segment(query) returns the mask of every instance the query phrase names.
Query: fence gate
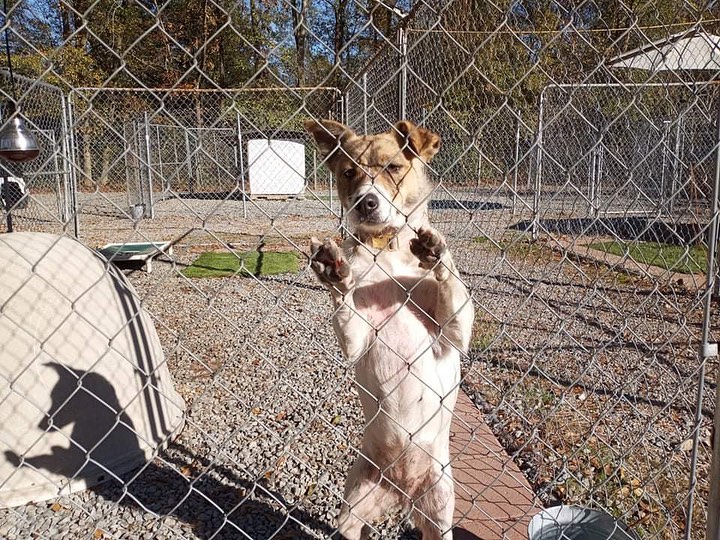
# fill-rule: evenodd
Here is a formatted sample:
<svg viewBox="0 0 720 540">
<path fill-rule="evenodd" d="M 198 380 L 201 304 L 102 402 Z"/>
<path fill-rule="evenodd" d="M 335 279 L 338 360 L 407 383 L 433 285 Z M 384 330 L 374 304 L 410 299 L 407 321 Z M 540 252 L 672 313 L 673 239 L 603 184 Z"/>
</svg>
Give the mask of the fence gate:
<svg viewBox="0 0 720 540">
<path fill-rule="evenodd" d="M 21 200 L 16 200 L 10 210 L 17 230 L 32 230 L 39 228 L 61 232 L 75 232 L 75 215 L 74 180 L 67 120 L 66 98 L 63 91 L 58 87 L 21 76 L 15 75 L 17 92 L 24 94 L 20 112 L 35 136 L 40 149 L 40 155 L 30 163 L 13 163 L 3 160 L 0 164 L 0 174 L 19 178 L 26 196 Z M 8 105 L 12 100 L 9 72 L 0 69 L 0 92 L 4 98 L 1 108 L 3 121 L 7 118 Z"/>
</svg>

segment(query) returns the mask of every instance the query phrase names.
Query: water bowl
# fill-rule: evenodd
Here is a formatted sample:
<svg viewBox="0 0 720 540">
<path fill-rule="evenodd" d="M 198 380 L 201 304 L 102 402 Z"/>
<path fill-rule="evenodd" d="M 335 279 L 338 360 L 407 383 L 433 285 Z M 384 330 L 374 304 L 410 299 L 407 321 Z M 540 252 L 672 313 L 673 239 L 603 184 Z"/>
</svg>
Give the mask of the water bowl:
<svg viewBox="0 0 720 540">
<path fill-rule="evenodd" d="M 639 536 L 632 531 L 621 521 L 604 512 L 598 510 L 569 505 L 564 505 L 544 509 L 533 517 L 528 527 L 528 535 L 530 540 L 639 540 Z"/>
</svg>

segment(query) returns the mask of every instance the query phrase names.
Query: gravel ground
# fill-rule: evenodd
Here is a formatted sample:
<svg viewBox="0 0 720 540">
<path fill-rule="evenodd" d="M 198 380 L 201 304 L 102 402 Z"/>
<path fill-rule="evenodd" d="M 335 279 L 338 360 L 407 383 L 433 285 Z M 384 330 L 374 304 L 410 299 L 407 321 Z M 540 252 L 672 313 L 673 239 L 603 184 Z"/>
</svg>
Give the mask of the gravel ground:
<svg viewBox="0 0 720 540">
<path fill-rule="evenodd" d="M 329 322 L 330 309 L 327 297 L 308 272 L 264 278 L 183 279 L 178 272 L 201 252 L 231 248 L 305 249 L 309 235 L 330 236 L 337 232 L 337 206 L 323 200 L 251 202 L 245 220 L 241 202 L 171 200 L 158 203 L 156 218 L 137 222 L 101 215 L 104 205 L 86 201 L 80 236 L 90 247 L 116 241 L 175 240 L 173 260 L 158 261 L 153 273 L 133 272 L 128 275 L 156 324 L 177 389 L 188 403 L 187 425 L 176 441 L 146 468 L 125 476 L 125 486 L 109 484 L 56 500 L 0 512 L 0 538 L 303 538 L 329 535 L 340 503 L 343 480 L 358 444 L 362 419 L 350 371 L 339 353 Z M 678 538 L 685 522 L 690 455 L 687 445 L 694 425 L 701 306 L 697 292 L 669 282 L 660 282 L 554 250 L 552 242 L 531 244 L 511 226 L 524 218 L 511 215 L 502 197 L 481 199 L 500 206 L 479 207 L 479 198 L 464 193 L 460 203 L 438 194 L 432 214 L 435 225 L 447 234 L 475 299 L 477 316 L 471 354 L 464 366 L 466 390 L 485 412 L 489 424 L 545 502 L 562 501 L 600 506 L 632 523 L 647 538 Z M 698 502 L 694 514 L 699 539 L 704 520 L 715 369 L 709 366 L 700 432 Z M 386 538 L 414 537 L 406 525 L 391 520 L 381 528 Z"/>
</svg>

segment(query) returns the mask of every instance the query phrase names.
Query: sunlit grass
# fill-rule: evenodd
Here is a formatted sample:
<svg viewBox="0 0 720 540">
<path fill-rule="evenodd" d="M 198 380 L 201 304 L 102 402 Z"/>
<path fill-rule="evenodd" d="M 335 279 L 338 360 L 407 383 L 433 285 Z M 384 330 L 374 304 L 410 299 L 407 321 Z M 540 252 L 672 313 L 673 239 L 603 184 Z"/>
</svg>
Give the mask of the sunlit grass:
<svg viewBox="0 0 720 540">
<path fill-rule="evenodd" d="M 298 257 L 292 252 L 262 252 L 252 251 L 250 252 L 206 252 L 202 254 L 188 267 L 182 271 L 183 275 L 190 278 L 204 278 L 225 277 L 237 275 L 245 277 L 254 276 L 263 276 L 298 272 Z"/>
<path fill-rule="evenodd" d="M 706 264 L 707 250 L 705 246 L 685 246 L 652 242 L 632 242 L 610 241 L 590 244 L 590 248 L 621 256 L 628 256 L 639 263 L 655 266 L 681 273 L 701 273 L 706 271 Z"/>
</svg>

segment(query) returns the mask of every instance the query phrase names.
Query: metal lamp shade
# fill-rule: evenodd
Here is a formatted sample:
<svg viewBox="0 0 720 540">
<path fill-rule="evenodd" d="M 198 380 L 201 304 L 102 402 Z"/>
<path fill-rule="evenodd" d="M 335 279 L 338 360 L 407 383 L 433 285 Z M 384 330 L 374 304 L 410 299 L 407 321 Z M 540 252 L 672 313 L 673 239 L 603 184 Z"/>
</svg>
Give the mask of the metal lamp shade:
<svg viewBox="0 0 720 540">
<path fill-rule="evenodd" d="M 29 161 L 39 156 L 40 150 L 34 135 L 25 125 L 21 117 L 15 116 L 0 131 L 0 157 L 9 161 L 22 162 Z"/>
</svg>

